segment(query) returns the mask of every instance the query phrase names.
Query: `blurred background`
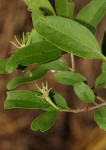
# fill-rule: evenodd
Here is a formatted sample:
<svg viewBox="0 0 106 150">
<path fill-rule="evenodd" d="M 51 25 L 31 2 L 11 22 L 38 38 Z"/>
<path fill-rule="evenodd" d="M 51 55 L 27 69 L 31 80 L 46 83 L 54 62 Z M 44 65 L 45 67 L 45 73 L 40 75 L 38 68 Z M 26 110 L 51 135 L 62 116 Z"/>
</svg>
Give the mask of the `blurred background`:
<svg viewBox="0 0 106 150">
<path fill-rule="evenodd" d="M 31 131 L 30 126 L 31 122 L 35 117 L 41 113 L 41 111 L 16 109 L 12 110 L 4 110 L 3 107 L 6 97 L 6 85 L 9 80 L 19 74 L 20 74 L 20 71 L 16 71 L 11 75 L 0 75 L 0 150 L 106 150 L 106 132 L 100 130 L 96 124 L 93 119 L 93 112 L 89 112 L 77 114 L 65 113 L 60 113 L 54 126 L 48 131 L 44 133 L 36 132 Z M 18 39 L 21 39 L 23 32 L 31 31 L 32 25 L 30 14 L 27 10 L 27 8 L 22 0 L 0 0 L 0 58 L 9 57 L 12 51 L 15 51 L 15 47 L 8 41 L 15 41 L 14 35 L 16 35 Z M 88 78 L 89 86 L 93 87 L 96 78 L 101 71 L 101 61 L 95 60 L 91 60 L 79 58 L 75 58 L 76 64 L 76 70 L 80 72 Z M 58 84 L 53 81 L 53 75 L 49 72 L 43 79 L 38 81 L 38 84 L 41 84 L 41 82 L 47 80 L 50 86 L 58 92 L 59 92 L 66 98 L 69 105 L 74 108 L 83 107 L 83 105 L 80 101 L 75 95 L 72 88 L 69 86 L 65 86 Z M 103 35 L 106 28 L 106 15 L 104 17 L 98 26 L 97 30 L 95 34 L 100 45 L 101 45 L 103 39 Z M 79 10 L 91 0 L 75 0 L 76 5 L 75 9 L 74 16 L 75 17 Z M 17 89 L 34 89 L 34 83 L 30 84 L 26 84 L 18 87 Z M 102 97 L 106 98 L 106 91 L 101 89 L 97 89 L 97 93 Z M 71 65 L 70 55 L 69 57 L 68 55 L 64 57 L 66 57 L 70 65 Z M 54 0 L 51 0 L 51 2 L 54 6 Z"/>
</svg>

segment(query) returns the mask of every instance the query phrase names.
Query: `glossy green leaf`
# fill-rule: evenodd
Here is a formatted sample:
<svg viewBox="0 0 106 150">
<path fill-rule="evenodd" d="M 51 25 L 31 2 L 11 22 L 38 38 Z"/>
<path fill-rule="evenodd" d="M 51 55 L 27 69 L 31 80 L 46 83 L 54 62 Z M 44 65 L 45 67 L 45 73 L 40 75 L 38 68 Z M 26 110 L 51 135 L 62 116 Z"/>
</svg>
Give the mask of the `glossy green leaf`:
<svg viewBox="0 0 106 150">
<path fill-rule="evenodd" d="M 60 48 L 60 49 L 69 53 L 73 53 L 75 55 L 88 58 L 99 59 L 106 59 L 102 54 L 100 48 L 96 39 L 92 33 L 86 28 L 80 24 L 73 20 L 61 17 L 49 16 L 50 17 L 46 17 L 43 19 L 38 19 L 40 20 L 36 22 L 36 28 L 37 32 L 47 40 L 56 46 Z"/>
<path fill-rule="evenodd" d="M 51 62 L 40 65 L 38 68 L 40 67 L 42 68 L 38 70 L 40 70 L 44 69 L 45 70 L 57 70 L 57 71 L 61 70 L 65 70 L 69 69 L 69 67 L 67 61 L 63 58 L 59 58 L 59 59 L 52 61 Z M 33 76 L 32 77 L 36 75 L 37 71 L 36 67 L 35 69 L 34 67 L 33 69 L 29 71 L 24 75 L 27 77 Z"/>
<path fill-rule="evenodd" d="M 53 97 L 57 105 L 62 108 L 68 108 L 67 102 L 66 102 L 65 98 L 61 95 L 59 93 L 55 92 L 55 95 L 54 93 Z"/>
<path fill-rule="evenodd" d="M 49 70 L 54 70 L 58 71 L 61 70 L 65 70 L 69 69 L 69 67 L 67 61 L 63 58 L 59 58 L 59 59 L 52 61 L 48 63 L 43 64 L 43 67 L 47 68 Z"/>
<path fill-rule="evenodd" d="M 41 66 L 43 65 L 36 67 L 34 71 L 34 74 L 32 73 L 29 74 L 29 76 L 20 76 L 16 77 L 9 81 L 7 85 L 7 89 L 11 90 L 15 88 L 19 85 L 33 81 L 37 80 L 44 76 L 44 75 L 49 71 L 45 68 Z"/>
<path fill-rule="evenodd" d="M 74 85 L 74 90 L 79 99 L 81 99 L 83 102 L 88 103 L 93 103 L 95 100 L 95 96 L 93 92 L 89 86 L 83 82 L 81 82 Z"/>
<path fill-rule="evenodd" d="M 55 5 L 57 14 L 60 16 L 66 17 L 69 18 L 73 18 L 73 14 L 75 3 L 71 1 L 70 3 L 69 0 L 55 0 Z"/>
<path fill-rule="evenodd" d="M 56 59 L 61 56 L 61 52 L 60 49 L 53 45 L 45 41 L 41 41 L 43 42 L 35 43 L 34 45 L 34 43 L 21 49 L 12 55 L 7 64 L 7 72 L 11 72 L 15 70 L 17 68 L 18 64 L 20 64 L 26 66 L 30 65 L 31 64 L 41 63 L 45 63 Z M 53 52 L 53 56 L 52 54 Z"/>
<path fill-rule="evenodd" d="M 11 90 L 15 88 L 19 85 L 23 83 L 25 83 L 31 78 L 24 78 L 23 76 L 19 76 L 14 78 L 13 78 L 8 82 L 7 87 L 8 90 Z"/>
<path fill-rule="evenodd" d="M 24 0 L 24 1 L 28 7 L 28 10 L 32 12 L 40 14 L 40 13 L 45 15 L 46 14 L 51 15 L 55 14 L 54 10 L 49 1 L 47 0 Z"/>
<path fill-rule="evenodd" d="M 101 74 L 100 74 L 96 80 L 96 87 L 101 87 L 106 88 L 106 72 L 105 72 Z"/>
<path fill-rule="evenodd" d="M 7 85 L 7 89 L 11 90 L 15 88 L 19 85 L 33 81 L 37 80 L 44 76 L 48 71 L 49 70 L 66 70 L 68 69 L 68 65 L 66 60 L 62 58 L 59 59 L 48 63 L 47 63 L 40 65 L 27 72 L 26 73 L 24 76 L 20 76 L 16 77 L 9 81 Z"/>
<path fill-rule="evenodd" d="M 91 31 L 95 31 L 96 27 L 101 20 L 104 15 L 105 15 L 106 11 L 106 0 L 100 0 L 102 1 L 98 0 L 93 0 L 83 8 L 79 13 L 76 19 L 81 23 L 91 30 Z"/>
<path fill-rule="evenodd" d="M 95 121 L 99 126 L 100 128 L 106 131 L 106 106 L 104 106 L 100 108 L 96 110 L 95 109 L 94 116 Z"/>
<path fill-rule="evenodd" d="M 9 59 L 0 59 L 0 74 L 4 74 L 8 73 L 6 70 L 7 63 Z"/>
<path fill-rule="evenodd" d="M 38 96 L 40 96 L 39 92 L 34 91 L 22 90 L 15 90 L 17 91 L 12 91 L 8 92 L 7 100 L 5 101 L 4 108 L 7 109 L 19 108 L 30 109 L 39 109 L 48 110 L 49 108 L 50 107 L 51 107 L 49 103 L 43 99 Z"/>
<path fill-rule="evenodd" d="M 86 81 L 86 78 L 80 74 L 75 72 L 65 71 L 59 71 L 61 72 L 57 72 L 54 76 L 56 81 L 63 84 L 69 85 L 73 85 L 77 83 L 82 81 Z"/>
<path fill-rule="evenodd" d="M 31 126 L 32 130 L 36 131 L 39 130 L 42 132 L 46 131 L 50 128 L 52 127 L 56 120 L 57 112 L 48 112 L 44 113 L 39 116 L 32 122 Z"/>
</svg>

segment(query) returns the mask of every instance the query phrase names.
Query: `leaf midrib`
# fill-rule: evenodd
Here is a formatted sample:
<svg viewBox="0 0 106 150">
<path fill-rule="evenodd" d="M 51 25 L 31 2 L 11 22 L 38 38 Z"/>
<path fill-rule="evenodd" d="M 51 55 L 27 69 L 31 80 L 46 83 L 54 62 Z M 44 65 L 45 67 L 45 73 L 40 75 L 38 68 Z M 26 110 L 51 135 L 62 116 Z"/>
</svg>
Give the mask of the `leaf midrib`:
<svg viewBox="0 0 106 150">
<path fill-rule="evenodd" d="M 26 101 L 27 104 L 27 101 L 30 102 L 39 103 L 46 104 L 50 104 L 48 103 L 44 100 L 15 100 L 8 99 L 5 101 L 15 101 L 13 102 L 18 101 Z"/>
<path fill-rule="evenodd" d="M 23 60 L 23 58 L 31 57 L 33 57 L 35 55 L 42 55 L 40 54 L 44 55 L 42 54 L 47 53 L 49 52 L 50 54 L 51 50 L 49 50 L 44 52 L 38 53 L 40 52 L 36 53 L 26 56 L 24 54 L 24 57 L 23 56 L 18 60 Z M 14 54 L 16 55 L 12 58 L 17 57 L 17 54 Z M 57 53 L 57 50 L 53 50 L 56 51 Z M 60 49 L 60 48 L 59 47 L 59 49 Z M 20 53 L 21 53 L 21 52 L 20 51 Z M 18 53 L 18 55 L 19 55 L 19 54 Z"/>
<path fill-rule="evenodd" d="M 82 42 L 77 40 L 72 37 L 71 37 L 66 34 L 63 33 L 58 30 L 56 30 L 56 29 L 52 27 L 47 25 L 48 24 L 45 24 L 46 26 L 58 32 L 63 35 L 67 36 L 69 38 L 70 38 L 75 41 L 82 44 L 83 45 L 84 45 L 91 50 L 96 51 L 96 53 L 97 53 L 101 56 L 100 54 L 102 53 L 98 53 L 101 51 L 97 51 L 88 47 L 89 46 L 84 43 L 82 43 Z M 53 43 L 46 38 L 47 42 L 48 41 L 60 49 L 64 50 L 62 48 L 58 46 L 54 43 Z M 41 36 L 45 38 L 45 37 L 41 35 Z M 87 51 L 88 51 L 88 50 L 87 49 Z"/>
</svg>

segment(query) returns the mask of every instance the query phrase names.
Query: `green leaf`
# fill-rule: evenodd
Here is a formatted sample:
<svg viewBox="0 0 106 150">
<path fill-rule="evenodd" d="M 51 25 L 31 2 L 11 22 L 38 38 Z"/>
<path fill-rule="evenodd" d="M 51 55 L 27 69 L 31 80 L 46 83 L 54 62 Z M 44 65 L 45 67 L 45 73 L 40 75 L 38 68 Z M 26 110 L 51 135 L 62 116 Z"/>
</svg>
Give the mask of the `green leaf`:
<svg viewBox="0 0 106 150">
<path fill-rule="evenodd" d="M 99 126 L 100 128 L 106 131 L 106 106 L 104 106 L 100 108 L 96 110 L 95 109 L 94 116 L 95 121 Z"/>
<path fill-rule="evenodd" d="M 30 43 L 28 44 L 32 43 L 36 43 L 41 42 L 44 40 L 43 37 L 40 36 L 34 28 L 31 32 L 27 32 L 24 36 L 24 38 L 27 44 Z M 23 70 L 28 66 L 24 66 L 20 64 L 14 63 L 13 69 L 14 68 L 13 70 L 17 69 L 15 68 L 22 70 Z M 14 54 L 13 53 L 13 55 L 14 55 Z M 9 60 L 9 59 L 8 58 L 8 60 Z"/>
<path fill-rule="evenodd" d="M 86 81 L 86 78 L 80 74 L 75 72 L 65 71 L 61 71 L 57 73 L 54 75 L 56 81 L 63 84 L 69 85 L 73 85 L 77 83 L 82 81 Z"/>
<path fill-rule="evenodd" d="M 105 60 L 102 64 L 102 73 L 105 73 L 106 71 L 106 62 Z"/>
<path fill-rule="evenodd" d="M 7 64 L 7 72 L 12 72 L 17 68 L 18 64 L 20 64 L 24 66 L 27 66 L 31 64 L 41 63 L 45 63 L 56 59 L 61 56 L 61 52 L 60 49 L 53 45 L 45 41 L 41 41 L 43 42 L 35 43 L 34 45 L 34 43 L 21 49 L 12 55 Z M 54 53 L 53 54 L 53 55 L 50 54 Z"/>
<path fill-rule="evenodd" d="M 106 72 L 105 72 L 101 74 L 97 77 L 96 82 L 96 87 L 101 87 L 106 88 Z"/>
<path fill-rule="evenodd" d="M 53 96 L 54 99 L 57 105 L 62 108 L 68 108 L 67 102 L 66 101 L 63 96 L 56 92 L 55 93 Z"/>
<path fill-rule="evenodd" d="M 19 85 L 33 81 L 37 80 L 44 76 L 48 71 L 49 70 L 66 70 L 68 69 L 68 65 L 66 60 L 62 58 L 61 57 L 60 59 L 47 63 L 40 65 L 27 72 L 26 73 L 24 76 L 20 76 L 13 78 L 11 78 L 13 79 L 9 81 L 7 85 L 7 89 L 11 90 L 15 88 Z"/>
<path fill-rule="evenodd" d="M 45 39 L 61 49 L 61 50 L 65 51 L 69 53 L 73 53 L 75 55 L 88 58 L 98 59 L 102 59 L 106 60 L 106 59 L 102 54 L 100 48 L 96 39 L 92 33 L 86 28 L 80 24 L 73 20 L 61 17 L 50 16 L 48 17 L 44 17 L 46 18 L 40 20 L 36 22 L 36 29 L 39 34 Z"/>
<path fill-rule="evenodd" d="M 75 3 L 71 1 L 70 3 L 68 0 L 55 0 L 55 4 L 56 10 L 58 15 L 61 16 L 69 18 L 73 18 L 73 14 Z"/>
<path fill-rule="evenodd" d="M 56 120 L 57 112 L 48 112 L 44 113 L 39 116 L 32 122 L 31 126 L 32 130 L 36 131 L 39 130 L 42 132 L 46 131 L 50 128 L 52 127 Z"/>
<path fill-rule="evenodd" d="M 37 80 L 44 76 L 48 71 L 48 70 L 41 65 L 42 66 L 39 66 L 34 69 L 34 73 L 32 73 L 30 72 L 28 77 L 28 75 L 26 76 L 20 76 L 16 77 L 9 81 L 7 85 L 7 89 L 11 90 L 15 88 L 19 85 L 33 81 Z"/>
<path fill-rule="evenodd" d="M 7 96 L 7 100 L 5 101 L 4 108 L 7 109 L 19 108 L 30 109 L 39 109 L 48 110 L 51 106 L 46 100 L 39 97 L 40 95 L 40 93 L 36 91 L 22 90 L 18 90 L 14 91 L 11 91 L 6 94 L 8 94 Z"/>
<path fill-rule="evenodd" d="M 4 74 L 8 73 L 6 70 L 6 66 L 9 59 L 0 59 L 0 74 Z"/>
<path fill-rule="evenodd" d="M 43 69 L 46 70 L 54 70 L 58 71 L 61 70 L 65 70 L 69 69 L 69 67 L 67 61 L 63 58 L 59 58 L 59 59 L 52 61 L 48 63 L 43 64 L 39 66 L 38 65 L 38 69 L 40 67 L 42 68 L 38 70 L 41 70 Z M 37 69 L 36 67 L 31 70 L 27 72 L 26 72 L 25 76 L 28 77 L 32 76 L 32 77 L 36 75 L 37 74 L 37 70 L 39 72 Z"/>
<path fill-rule="evenodd" d="M 54 70 L 58 71 L 61 70 L 65 70 L 69 69 L 69 67 L 67 61 L 63 58 L 59 58 L 59 59 L 52 61 L 48 63 L 43 64 L 43 67 L 47 68 L 49 70 Z"/>
<path fill-rule="evenodd" d="M 90 87 L 83 82 L 81 82 L 74 85 L 74 90 L 76 94 L 78 97 L 79 98 L 84 102 L 87 103 L 93 103 L 95 100 L 95 96 L 93 92 Z"/>
<path fill-rule="evenodd" d="M 31 32 L 27 32 L 26 35 L 25 39 L 26 37 L 27 40 L 25 41 L 31 41 L 31 43 L 35 43 L 42 42 L 43 41 L 43 37 L 40 36 L 34 28 Z"/>
<path fill-rule="evenodd" d="M 101 20 L 104 15 L 105 15 L 106 11 L 106 0 L 100 0 L 102 1 L 98 0 L 93 0 L 83 8 L 79 13 L 76 19 L 81 23 L 83 24 L 92 31 L 95 31 L 96 27 Z"/>
<path fill-rule="evenodd" d="M 48 0 L 24 0 L 24 1 L 28 7 L 28 10 L 32 12 L 40 14 L 43 14 L 48 15 L 46 14 L 51 15 L 55 15 L 54 9 L 53 8 Z"/>
</svg>

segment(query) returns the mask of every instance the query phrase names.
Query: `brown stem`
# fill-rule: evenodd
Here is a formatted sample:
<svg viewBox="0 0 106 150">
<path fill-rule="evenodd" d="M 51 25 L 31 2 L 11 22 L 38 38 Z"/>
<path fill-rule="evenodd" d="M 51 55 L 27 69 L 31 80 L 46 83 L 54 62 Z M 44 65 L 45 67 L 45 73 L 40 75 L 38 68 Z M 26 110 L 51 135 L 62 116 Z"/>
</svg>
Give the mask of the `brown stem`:
<svg viewBox="0 0 106 150">
<path fill-rule="evenodd" d="M 106 102 L 106 99 L 105 101 L 102 97 L 98 96 L 96 98 L 102 102 Z"/>
<path fill-rule="evenodd" d="M 72 67 L 73 73 L 75 70 L 75 66 L 74 55 L 72 53 L 71 56 Z"/>
<path fill-rule="evenodd" d="M 94 105 L 98 105 L 95 101 L 94 104 Z"/>
<path fill-rule="evenodd" d="M 73 69 L 69 67 L 68 70 L 73 72 Z"/>
<path fill-rule="evenodd" d="M 83 108 L 81 109 L 77 108 L 79 109 L 74 109 L 68 108 L 70 109 L 63 109 L 60 111 L 65 112 L 71 112 L 76 113 L 85 112 L 85 109 Z M 105 102 L 104 102 L 100 104 L 95 105 L 97 106 L 93 106 L 89 107 L 87 111 L 89 111 L 97 109 L 103 106 L 106 106 L 106 101 L 102 98 Z M 100 97 L 99 96 L 99 98 L 100 98 Z"/>
</svg>

